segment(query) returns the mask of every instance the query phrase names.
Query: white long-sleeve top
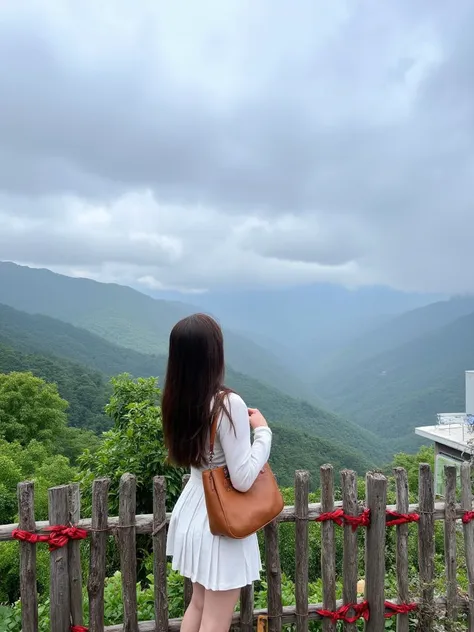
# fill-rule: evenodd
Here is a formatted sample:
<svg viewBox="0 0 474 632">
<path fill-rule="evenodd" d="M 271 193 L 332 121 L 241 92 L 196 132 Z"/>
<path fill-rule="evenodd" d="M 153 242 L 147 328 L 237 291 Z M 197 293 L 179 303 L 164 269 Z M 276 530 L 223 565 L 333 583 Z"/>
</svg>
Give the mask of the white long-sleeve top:
<svg viewBox="0 0 474 632">
<path fill-rule="evenodd" d="M 242 492 L 248 491 L 255 481 L 260 471 L 266 463 L 270 455 L 272 439 L 272 433 L 269 427 L 258 427 L 253 432 L 254 438 L 251 442 L 251 430 L 249 422 L 249 415 L 247 406 L 240 396 L 234 393 L 229 393 L 226 403 L 233 423 L 233 427 L 226 413 L 222 413 L 218 425 L 214 449 L 213 466 L 227 466 L 232 484 L 235 489 Z"/>
</svg>

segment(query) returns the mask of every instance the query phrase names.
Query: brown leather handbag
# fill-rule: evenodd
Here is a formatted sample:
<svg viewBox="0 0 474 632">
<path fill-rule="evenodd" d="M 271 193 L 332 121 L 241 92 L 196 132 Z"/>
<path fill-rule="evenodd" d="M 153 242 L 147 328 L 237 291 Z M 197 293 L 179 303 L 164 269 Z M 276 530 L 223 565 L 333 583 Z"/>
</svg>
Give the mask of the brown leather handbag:
<svg viewBox="0 0 474 632">
<path fill-rule="evenodd" d="M 266 463 L 251 488 L 246 492 L 240 492 L 233 488 L 227 466 L 213 467 L 212 462 L 214 451 L 214 446 L 219 415 L 215 415 L 212 423 L 210 435 L 210 448 L 209 469 L 203 471 L 202 476 L 210 529 L 212 534 L 218 536 L 224 536 L 235 539 L 243 539 L 256 532 L 268 524 L 280 514 L 284 506 L 284 501 L 270 466 Z"/>
</svg>

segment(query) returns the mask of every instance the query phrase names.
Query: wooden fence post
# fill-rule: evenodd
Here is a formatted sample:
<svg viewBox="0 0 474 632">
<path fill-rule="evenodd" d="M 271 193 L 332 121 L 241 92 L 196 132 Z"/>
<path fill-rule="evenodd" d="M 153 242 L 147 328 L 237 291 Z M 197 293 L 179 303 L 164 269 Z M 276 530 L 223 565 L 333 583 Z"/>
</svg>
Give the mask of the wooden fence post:
<svg viewBox="0 0 474 632">
<path fill-rule="evenodd" d="M 71 621 L 73 626 L 83 626 L 82 572 L 80 551 L 81 545 L 81 541 L 70 541 L 68 544 L 68 557 L 69 579 L 70 591 Z M 77 525 L 80 519 L 80 492 L 79 483 L 69 485 L 68 489 L 69 505 L 69 518 L 68 522 L 72 525 Z"/>
<path fill-rule="evenodd" d="M 155 624 L 157 632 L 168 632 L 168 610 L 167 587 L 167 568 L 166 545 L 166 480 L 164 476 L 156 476 L 153 480 L 153 542 L 154 564 L 154 594 L 155 616 Z"/>
<path fill-rule="evenodd" d="M 323 596 L 323 608 L 334 612 L 336 608 L 336 584 L 335 561 L 335 545 L 334 522 L 331 520 L 322 521 L 321 528 L 321 572 Z M 334 511 L 334 475 L 332 465 L 327 464 L 320 467 L 321 491 L 321 513 Z M 323 632 L 335 632 L 336 628 L 336 623 L 325 617 L 322 622 L 322 628 Z"/>
<path fill-rule="evenodd" d="M 367 506 L 370 511 L 370 524 L 367 528 L 366 535 L 365 567 L 366 571 L 365 586 L 366 599 L 369 605 L 370 615 L 365 627 L 366 632 L 380 632 L 385 626 L 384 586 L 385 580 L 385 547 L 386 513 L 387 480 L 381 473 L 368 473 L 366 480 L 366 490 Z"/>
<path fill-rule="evenodd" d="M 136 476 L 129 474 L 125 474 L 121 477 L 119 491 L 119 541 L 123 594 L 124 616 L 123 632 L 138 632 L 137 597 L 136 591 L 137 577 L 136 532 L 135 522 L 136 518 Z"/>
<path fill-rule="evenodd" d="M 92 486 L 92 527 L 90 549 L 90 559 L 88 585 L 89 605 L 89 632 L 103 632 L 104 628 L 104 585 L 106 573 L 106 556 L 108 536 L 107 530 L 108 522 L 108 496 L 110 484 L 110 478 L 95 479 Z"/>
<path fill-rule="evenodd" d="M 241 589 L 240 606 L 240 621 L 239 632 L 253 632 L 253 618 L 254 596 L 253 584 L 245 587 Z"/>
<path fill-rule="evenodd" d="M 447 590 L 446 613 L 446 630 L 453 630 L 457 625 L 458 612 L 457 601 L 458 596 L 457 587 L 457 579 L 456 572 L 457 568 L 456 559 L 456 493 L 457 473 L 456 466 L 445 466 L 444 470 L 445 474 L 445 509 L 444 532 L 444 540 Z"/>
<path fill-rule="evenodd" d="M 434 557 L 435 553 L 434 532 L 434 482 L 430 466 L 426 464 L 420 464 L 419 471 L 419 507 L 420 515 L 418 535 L 418 547 L 419 573 L 421 589 L 421 600 L 419 610 L 418 628 L 420 632 L 432 632 L 434 617 Z"/>
<path fill-rule="evenodd" d="M 309 487 L 309 472 L 300 470 L 295 473 L 295 586 L 296 608 L 296 632 L 308 632 L 308 572 L 309 566 L 308 509 Z"/>
<path fill-rule="evenodd" d="M 397 578 L 398 598 L 401 603 L 409 603 L 409 571 L 408 546 L 409 524 L 397 525 L 397 553 L 396 558 Z M 408 513 L 409 509 L 409 499 L 408 478 L 406 470 L 400 466 L 394 469 L 396 484 L 397 512 L 404 514 Z M 409 632 L 409 619 L 408 614 L 399 614 L 397 617 L 397 632 Z"/>
<path fill-rule="evenodd" d="M 70 632 L 70 595 L 69 576 L 68 553 L 67 548 L 62 547 L 50 552 L 50 566 L 51 570 L 50 581 L 50 614 L 51 632 Z M 50 525 L 66 526 L 69 519 L 69 486 L 65 485 L 49 489 L 49 519 Z"/>
<path fill-rule="evenodd" d="M 463 524 L 463 528 L 466 558 L 466 564 L 469 584 L 468 588 L 469 604 L 468 632 L 474 632 L 474 521 L 469 521 Z M 471 470 L 471 466 L 470 462 L 466 462 L 461 465 L 461 507 L 463 512 L 472 511 L 472 503 L 473 499 L 472 495 Z"/>
<path fill-rule="evenodd" d="M 267 579 L 268 623 L 268 628 L 269 632 L 281 632 L 282 628 L 282 603 L 281 580 L 281 573 L 278 538 L 278 523 L 274 521 L 267 525 L 264 530 L 265 540 L 265 552 Z"/>
<path fill-rule="evenodd" d="M 22 632 L 38 632 L 38 606 L 36 562 L 36 545 L 26 542 L 20 542 L 20 584 L 22 628 Z M 33 533 L 36 529 L 34 511 L 34 482 L 23 482 L 18 484 L 17 488 L 19 515 L 19 528 Z"/>
<path fill-rule="evenodd" d="M 353 603 L 357 603 L 358 559 L 358 533 L 348 525 L 344 527 L 343 568 L 343 600 L 344 604 Z M 358 516 L 357 483 L 357 476 L 355 472 L 350 470 L 343 470 L 341 473 L 341 479 L 343 503 L 343 509 L 345 514 L 351 516 Z M 357 632 L 357 623 L 346 623 L 344 625 L 345 632 Z"/>
</svg>

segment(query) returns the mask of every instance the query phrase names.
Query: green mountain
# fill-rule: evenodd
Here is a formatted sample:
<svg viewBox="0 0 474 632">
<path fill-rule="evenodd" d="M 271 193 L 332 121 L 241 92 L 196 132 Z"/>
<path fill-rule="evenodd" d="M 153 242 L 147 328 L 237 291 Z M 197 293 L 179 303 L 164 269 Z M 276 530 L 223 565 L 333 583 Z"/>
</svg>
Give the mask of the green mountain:
<svg viewBox="0 0 474 632">
<path fill-rule="evenodd" d="M 0 303 L 31 314 L 43 314 L 80 327 L 98 335 L 114 344 L 147 354 L 167 354 L 168 338 L 172 326 L 180 319 L 196 311 L 196 307 L 181 302 L 154 299 L 131 288 L 115 284 L 98 283 L 89 279 L 67 277 L 44 269 L 36 269 L 0 261 Z M 229 364 L 237 371 L 244 373 L 293 396 L 305 399 L 312 397 L 312 389 L 300 381 L 268 350 L 241 335 L 225 329 L 226 357 Z"/>
<path fill-rule="evenodd" d="M 320 379 L 324 382 L 326 378 L 332 380 L 332 374 L 353 371 L 363 361 L 381 354 L 425 335 L 436 331 L 462 317 L 474 312 L 474 296 L 462 296 L 435 302 L 387 319 L 381 325 L 366 332 L 355 339 L 349 344 L 343 346 L 320 359 L 314 366 L 313 378 L 317 380 L 319 389 Z"/>
<path fill-rule="evenodd" d="M 292 466 L 279 467 L 280 476 L 292 477 L 294 470 L 303 467 L 303 463 L 313 463 L 311 469 L 316 477 L 320 465 L 330 458 L 336 467 L 354 467 L 359 471 L 367 470 L 375 464 L 383 464 L 390 456 L 389 444 L 381 450 L 379 440 L 372 434 L 341 418 L 307 403 L 290 397 L 228 367 L 227 384 L 238 392 L 251 405 L 259 408 L 264 412 L 275 431 L 277 438 L 286 449 L 276 458 Z M 165 370 L 166 357 L 162 355 L 150 356 L 119 347 L 87 331 L 48 317 L 23 313 L 5 306 L 0 306 L 0 343 L 11 350 L 10 355 L 19 356 L 15 370 L 32 369 L 35 373 L 58 383 L 62 395 L 68 400 L 67 392 L 61 391 L 60 379 L 56 377 L 64 366 L 64 371 L 74 371 L 71 362 L 75 363 L 74 370 L 96 375 L 99 370 L 103 379 L 99 383 L 95 401 L 100 401 L 106 374 L 110 375 L 127 371 L 136 376 L 163 375 Z M 56 373 L 52 371 L 51 365 L 57 366 Z M 71 410 L 76 412 L 71 401 Z"/>
<path fill-rule="evenodd" d="M 404 448 L 414 445 L 412 431 L 416 426 L 434 423 L 438 412 L 454 412 L 464 410 L 464 371 L 474 367 L 474 312 L 402 345 L 361 361 L 348 371 L 343 369 L 329 373 L 317 382 L 318 391 L 327 403 L 337 412 L 348 415 L 359 424 L 385 438 L 396 438 L 399 446 Z"/>
<path fill-rule="evenodd" d="M 0 373 L 21 372 L 30 372 L 46 381 L 57 383 L 59 394 L 69 402 L 68 419 L 71 426 L 95 431 L 100 433 L 108 429 L 111 425 L 110 420 L 104 415 L 104 407 L 110 396 L 110 389 L 106 376 L 89 368 L 52 355 L 42 355 L 38 353 L 25 353 L 13 347 L 8 346 L 0 342 Z"/>
</svg>

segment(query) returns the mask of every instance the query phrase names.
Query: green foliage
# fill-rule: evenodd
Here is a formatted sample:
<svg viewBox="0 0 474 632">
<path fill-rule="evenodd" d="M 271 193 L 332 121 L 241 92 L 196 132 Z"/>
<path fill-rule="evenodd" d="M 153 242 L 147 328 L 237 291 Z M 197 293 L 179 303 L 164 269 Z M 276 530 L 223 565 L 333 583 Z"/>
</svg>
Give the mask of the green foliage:
<svg viewBox="0 0 474 632">
<path fill-rule="evenodd" d="M 132 379 L 130 375 L 125 373 L 111 379 L 113 390 L 110 400 L 105 408 L 105 412 L 114 422 L 115 428 L 120 429 L 126 428 L 129 423 L 129 410 L 139 403 L 148 409 L 146 413 L 156 418 L 161 417 L 160 402 L 161 395 L 157 383 L 157 378 L 144 378 Z"/>
<path fill-rule="evenodd" d="M 148 376 L 161 373 L 164 368 L 164 356 L 157 358 L 149 353 L 149 348 L 144 354 L 125 347 L 122 343 L 114 344 L 90 331 L 75 326 L 67 322 L 38 314 L 29 314 L 0 304 L 0 343 L 22 353 L 66 359 L 94 370 L 91 374 L 93 380 L 102 375 L 112 376 L 126 371 L 134 375 Z"/>
<path fill-rule="evenodd" d="M 49 384 L 30 373 L 13 372 L 9 374 L 0 374 L 0 437 L 10 442 L 17 441 L 23 445 L 27 445 L 33 438 L 48 445 L 52 445 L 58 433 L 62 431 L 66 425 L 67 419 L 66 414 L 67 402 L 61 398 L 55 385 Z"/>
<path fill-rule="evenodd" d="M 402 453 L 398 453 L 394 456 L 392 466 L 393 468 L 398 467 L 404 468 L 407 472 L 409 489 L 412 494 L 418 495 L 418 488 L 419 466 L 422 463 L 428 463 L 433 471 L 434 471 L 434 450 L 433 446 L 422 446 L 416 455 Z"/>
<path fill-rule="evenodd" d="M 331 453 L 342 449 L 352 452 L 355 459 L 360 459 L 363 463 L 362 470 L 370 464 L 369 468 L 375 464 L 381 465 L 389 460 L 393 456 L 388 442 L 381 445 L 380 439 L 367 430 L 361 428 L 355 424 L 326 410 L 317 407 L 305 401 L 295 399 L 275 389 L 234 371 L 228 367 L 226 374 L 226 380 L 229 386 L 238 392 L 249 406 L 259 408 L 272 424 L 277 424 L 282 427 L 289 428 L 326 441 L 330 443 Z M 301 455 L 304 451 L 304 444 L 305 438 L 300 436 Z M 294 469 L 300 469 L 300 465 L 296 463 Z"/>
<path fill-rule="evenodd" d="M 32 480 L 35 484 L 35 516 L 37 520 L 46 520 L 48 516 L 48 488 L 70 482 L 76 474 L 75 470 L 70 467 L 68 459 L 63 456 L 50 454 L 45 445 L 33 440 L 26 447 L 17 442 L 11 443 L 0 439 L 0 469 L 1 473 L 0 492 L 0 523 L 5 524 L 15 523 L 17 514 L 17 483 L 24 480 Z M 0 550 L 0 575 L 3 579 L 0 583 L 0 602 L 10 602 L 18 597 L 19 587 L 18 569 L 19 565 L 19 548 L 17 542 L 1 543 Z M 40 590 L 46 589 L 48 585 L 49 571 L 49 553 L 40 546 L 38 553 L 38 583 Z"/>
<path fill-rule="evenodd" d="M 82 328 L 116 345 L 147 354 L 163 354 L 167 352 L 169 332 L 174 324 L 183 317 L 200 310 L 194 305 L 155 299 L 130 288 L 114 284 L 104 284 L 89 280 L 66 277 L 46 270 L 39 270 L 0 262 L 0 295 L 3 303 L 19 310 L 53 317 Z M 272 353 L 245 337 L 233 332 L 226 332 L 226 356 L 232 366 L 298 397 L 310 396 L 310 390 L 277 360 Z M 146 375 L 129 366 L 114 367 L 111 374 L 129 370 L 133 375 Z M 157 374 L 156 369 L 152 369 L 148 375 Z"/>
<path fill-rule="evenodd" d="M 8 373 L 15 372 L 29 372 L 43 379 L 47 382 L 56 384 L 59 393 L 69 404 L 67 412 L 69 424 L 73 426 L 101 431 L 110 427 L 110 423 L 103 410 L 110 393 L 108 385 L 104 376 L 95 371 L 60 358 L 49 355 L 50 351 L 45 351 L 46 356 L 35 353 L 25 353 L 15 348 L 6 346 L 0 342 L 0 372 Z M 28 333 L 25 331 L 25 338 L 28 339 Z M 0 340 L 5 337 L 3 331 Z"/>
<path fill-rule="evenodd" d="M 78 361 L 111 375 L 117 370 L 145 377 L 165 374 L 166 356 L 151 356 L 114 345 L 86 331 L 47 317 L 25 314 L 0 305 L 0 340 L 11 346 L 3 349 L 5 371 L 16 367 L 29 368 L 38 375 L 57 383 L 60 393 L 70 402 L 69 417 L 72 425 L 99 430 L 111 427 L 110 419 L 102 412 L 111 391 L 103 375 L 49 354 L 55 353 L 74 361 Z M 227 367 L 227 384 L 240 393 L 248 405 L 260 408 L 267 417 L 274 430 L 275 443 L 283 448 L 273 452 L 273 464 L 282 484 L 290 485 L 294 470 L 307 466 L 313 476 L 313 485 L 317 484 L 320 465 L 331 458 L 336 467 L 352 467 L 361 473 L 375 464 L 381 464 L 391 456 L 388 446 L 380 447 L 380 441 L 368 432 L 324 410 L 286 395 L 279 391 Z M 2 348 L 0 343 L 0 368 L 2 365 Z"/>
<path fill-rule="evenodd" d="M 279 484 L 286 487 L 294 484 L 294 473 L 296 469 L 307 469 L 311 475 L 311 489 L 316 489 L 319 483 L 321 465 L 330 462 L 334 467 L 336 471 L 346 468 L 353 469 L 359 473 L 372 469 L 372 463 L 368 458 L 364 458 L 360 452 L 351 451 L 344 445 L 340 446 L 331 441 L 319 438 L 306 432 L 302 432 L 290 427 L 272 423 L 271 426 L 273 434 L 272 449 L 270 461 Z"/>
<path fill-rule="evenodd" d="M 167 452 L 164 446 L 161 413 L 159 405 L 160 392 L 157 386 L 155 378 L 144 378 L 134 379 L 125 374 L 112 379 L 113 392 L 106 411 L 114 421 L 114 428 L 104 434 L 104 440 L 94 455 L 88 450 L 79 458 L 80 468 L 80 479 L 83 492 L 85 511 L 90 505 L 91 485 L 94 478 L 107 477 L 111 479 L 110 507 L 113 512 L 118 512 L 118 495 L 120 478 L 125 473 L 134 474 L 137 478 L 137 513 L 152 513 L 152 498 L 151 487 L 153 476 L 164 475 L 167 481 L 167 495 L 169 507 L 173 506 L 181 490 L 181 482 L 184 472 L 167 464 Z"/>
<path fill-rule="evenodd" d="M 394 440 L 398 450 L 408 450 L 422 442 L 413 436 L 414 427 L 434 424 L 437 412 L 464 411 L 464 371 L 470 368 L 474 354 L 474 312 L 456 319 L 456 301 L 440 305 L 446 310 L 449 306 L 452 322 L 446 320 L 450 316 L 444 313 L 438 322 L 439 303 L 412 313 L 420 322 L 410 324 L 409 342 L 398 335 L 397 327 L 407 326 L 402 315 L 383 330 L 388 335 L 385 345 L 372 345 L 372 338 L 379 340 L 378 332 L 372 332 L 362 339 L 356 349 L 342 354 L 332 370 L 324 372 L 315 384 L 315 389 L 335 412 L 347 415 L 363 427 L 372 430 L 385 439 Z M 474 306 L 471 298 L 469 302 L 471 312 Z"/>
<path fill-rule="evenodd" d="M 14 508 L 10 513 L 0 514 L 0 522 L 7 523 L 14 520 L 16 513 L 16 489 L 17 483 L 23 480 L 31 480 L 35 482 L 35 511 L 36 519 L 41 520 L 47 519 L 47 488 L 67 483 L 74 478 L 76 470 L 70 466 L 68 459 L 61 455 L 54 455 L 50 453 L 45 445 L 35 440 L 31 441 L 28 446 L 24 446 L 17 442 L 10 443 L 4 440 L 0 440 L 0 459 L 2 475 L 1 479 L 6 495 L 0 497 L 0 503 L 7 504 Z"/>
<path fill-rule="evenodd" d="M 68 426 L 58 435 L 55 448 L 55 451 L 60 453 L 69 459 L 73 465 L 77 465 L 78 457 L 87 450 L 93 455 L 101 444 L 101 439 L 93 432 L 89 430 L 84 430 L 77 428 Z"/>
</svg>

